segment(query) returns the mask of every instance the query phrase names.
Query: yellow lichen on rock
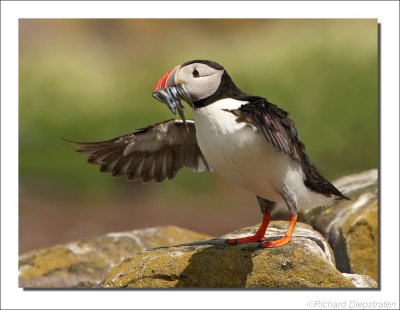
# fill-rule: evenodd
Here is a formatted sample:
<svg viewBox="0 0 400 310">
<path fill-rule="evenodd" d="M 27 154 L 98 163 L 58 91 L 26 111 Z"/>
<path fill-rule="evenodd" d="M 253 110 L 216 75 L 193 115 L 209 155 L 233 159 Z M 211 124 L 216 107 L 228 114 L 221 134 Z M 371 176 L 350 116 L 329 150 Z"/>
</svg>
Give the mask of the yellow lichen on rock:
<svg viewBox="0 0 400 310">
<path fill-rule="evenodd" d="M 378 281 L 378 249 L 379 245 L 378 208 L 378 175 L 377 170 L 371 170 L 357 174 L 344 177 L 333 183 L 352 200 L 348 201 L 341 201 L 327 208 L 316 208 L 305 213 L 300 216 L 301 221 L 309 223 L 327 239 L 334 251 L 337 262 L 337 268 L 342 272 L 354 274 L 368 275 Z"/>
<path fill-rule="evenodd" d="M 211 237 L 209 236 L 173 226 L 149 228 L 124 232 L 112 233 L 95 238 L 37 250 L 25 254 L 20 256 L 19 265 L 19 281 L 21 287 L 78 287 L 97 286 L 101 281 L 110 267 L 124 259 L 139 251 L 156 246 L 165 246 L 194 241 L 199 240 L 204 240 Z"/>
<path fill-rule="evenodd" d="M 350 217 L 343 227 L 343 234 L 345 237 L 351 272 L 358 274 L 365 274 L 370 276 L 376 280 L 378 279 L 378 207 L 376 201 L 360 214 L 356 213 Z"/>
<path fill-rule="evenodd" d="M 168 247 L 147 250 L 136 254 L 111 269 L 102 283 L 102 287 L 109 288 L 156 288 L 160 287 L 221 288 L 351 288 L 355 286 L 335 268 L 330 251 L 321 235 L 313 230 L 307 225 L 299 223 L 294 232 L 292 242 L 283 247 L 268 249 L 263 249 L 254 244 L 228 245 L 223 238 Z M 271 230 L 267 238 L 276 237 L 284 233 L 286 227 L 283 222 L 270 222 Z M 231 236 L 238 236 L 254 233 L 258 226 L 254 226 L 229 234 Z"/>
<path fill-rule="evenodd" d="M 59 245 L 52 248 L 39 251 L 32 255 L 25 256 L 20 259 L 20 276 L 20 280 L 24 280 L 35 277 L 44 276 L 48 276 L 57 274 L 66 276 L 69 272 L 79 271 L 81 269 L 87 269 L 88 265 L 87 266 L 88 259 L 80 260 L 78 256 L 74 255 L 66 246 Z M 96 258 L 94 255 L 90 260 L 91 262 L 91 270 L 100 268 L 104 268 L 105 264 L 104 260 Z"/>
</svg>

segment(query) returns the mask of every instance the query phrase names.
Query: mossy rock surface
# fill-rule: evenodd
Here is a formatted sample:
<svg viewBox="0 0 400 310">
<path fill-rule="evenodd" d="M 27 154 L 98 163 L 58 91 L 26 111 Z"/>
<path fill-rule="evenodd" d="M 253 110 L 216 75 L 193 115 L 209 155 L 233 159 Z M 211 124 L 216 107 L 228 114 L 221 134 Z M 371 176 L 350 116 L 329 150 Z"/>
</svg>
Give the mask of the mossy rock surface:
<svg viewBox="0 0 400 310">
<path fill-rule="evenodd" d="M 156 248 L 140 252 L 125 260 L 110 270 L 101 286 L 107 288 L 242 288 L 354 288 L 355 286 L 335 268 L 332 254 L 329 246 L 321 235 L 306 224 L 298 223 L 294 232 L 292 241 L 287 245 L 281 247 L 266 249 L 260 248 L 257 243 L 234 245 L 229 245 L 225 242 L 225 238 L 240 237 L 246 235 L 254 234 L 257 229 L 258 225 L 235 232 L 217 239 L 168 247 Z M 270 228 L 266 238 L 272 239 L 283 235 L 287 227 L 287 222 L 274 221 L 270 223 Z"/>
<path fill-rule="evenodd" d="M 20 256 L 19 261 L 19 287 L 97 287 L 102 280 L 109 269 L 117 263 L 137 252 L 152 247 L 172 245 L 201 240 L 209 239 L 209 236 L 173 226 L 166 226 L 116 233 L 110 233 L 99 237 L 36 250 Z"/>
<path fill-rule="evenodd" d="M 371 277 L 367 275 L 352 274 L 342 273 L 345 277 L 351 281 L 357 288 L 374 288 L 374 289 L 378 288 L 378 285 L 376 281 Z"/>
<path fill-rule="evenodd" d="M 337 267 L 341 272 L 368 275 L 377 281 L 378 279 L 378 245 L 379 240 L 378 213 L 378 199 L 377 170 L 371 170 L 358 174 L 350 175 L 337 180 L 333 183 L 345 194 L 352 199 L 349 201 L 341 201 L 327 208 L 316 208 L 305 213 L 300 216 L 301 221 L 311 224 L 315 229 L 322 233 L 329 242 L 335 254 Z"/>
</svg>

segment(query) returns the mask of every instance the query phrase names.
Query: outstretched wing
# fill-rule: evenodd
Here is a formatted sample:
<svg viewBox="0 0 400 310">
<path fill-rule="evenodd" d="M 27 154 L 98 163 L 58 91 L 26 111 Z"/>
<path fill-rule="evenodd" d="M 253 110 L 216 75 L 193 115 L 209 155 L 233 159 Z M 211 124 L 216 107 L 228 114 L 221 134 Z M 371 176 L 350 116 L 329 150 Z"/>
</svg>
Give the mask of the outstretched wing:
<svg viewBox="0 0 400 310">
<path fill-rule="evenodd" d="M 317 169 L 312 165 L 306 153 L 304 144 L 299 140 L 296 129 L 292 120 L 288 117 L 288 113 L 261 97 L 250 97 L 250 102 L 241 106 L 240 108 L 232 110 L 226 110 L 237 116 L 237 121 L 246 123 L 256 128 L 261 132 L 268 142 L 278 150 L 284 153 L 301 164 L 305 175 L 305 183 L 307 187 L 316 192 L 329 196 L 333 194 L 340 199 L 348 199 L 337 189 L 319 173 Z"/>
<path fill-rule="evenodd" d="M 153 180 L 160 182 L 166 178 L 170 179 L 174 178 L 178 170 L 184 167 L 190 168 L 198 172 L 206 170 L 211 170 L 199 148 L 197 142 L 194 121 L 187 121 L 187 129 L 182 121 L 173 119 L 147 127 L 135 132 L 106 141 L 98 142 L 76 142 L 67 140 L 76 146 L 78 152 L 88 155 L 88 162 L 99 165 L 102 172 L 110 172 L 114 176 L 125 176 L 129 180 L 139 180 L 146 182 Z"/>
</svg>

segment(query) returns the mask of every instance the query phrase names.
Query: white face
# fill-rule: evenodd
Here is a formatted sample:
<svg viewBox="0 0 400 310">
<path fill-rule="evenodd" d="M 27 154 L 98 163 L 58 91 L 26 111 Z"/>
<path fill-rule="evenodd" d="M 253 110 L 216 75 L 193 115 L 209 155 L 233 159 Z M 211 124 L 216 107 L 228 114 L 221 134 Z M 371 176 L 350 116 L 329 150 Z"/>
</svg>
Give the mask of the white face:
<svg viewBox="0 0 400 310">
<path fill-rule="evenodd" d="M 222 75 L 225 70 L 218 70 L 211 67 L 205 64 L 201 63 L 193 63 L 183 67 L 179 69 L 175 77 L 176 84 L 183 83 L 192 100 L 197 101 L 208 97 L 215 93 L 218 88 L 220 84 Z"/>
</svg>

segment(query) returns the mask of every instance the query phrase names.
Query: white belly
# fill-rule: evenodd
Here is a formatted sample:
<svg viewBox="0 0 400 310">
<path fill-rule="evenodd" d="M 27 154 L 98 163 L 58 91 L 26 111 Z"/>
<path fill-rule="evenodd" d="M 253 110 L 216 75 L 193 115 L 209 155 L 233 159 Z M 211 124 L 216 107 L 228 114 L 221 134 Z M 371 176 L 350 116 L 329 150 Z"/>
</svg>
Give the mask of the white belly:
<svg viewBox="0 0 400 310">
<path fill-rule="evenodd" d="M 292 192 L 299 207 L 306 208 L 322 205 L 329 204 L 326 197 L 309 191 L 305 186 L 303 180 L 304 178 L 301 165 L 273 147 L 255 128 L 236 121 L 237 117 L 223 109 L 234 109 L 239 107 L 245 102 L 231 99 L 224 99 L 194 111 L 193 116 L 196 128 L 196 134 L 199 146 L 207 161 L 213 168 L 224 176 L 252 193 L 269 200 L 277 202 L 278 206 L 284 204 L 280 192 L 284 184 Z"/>
</svg>

